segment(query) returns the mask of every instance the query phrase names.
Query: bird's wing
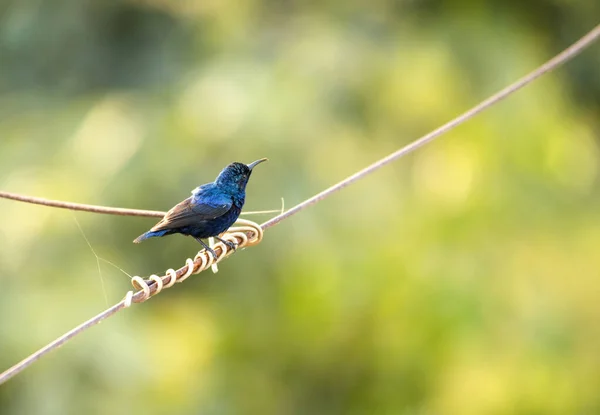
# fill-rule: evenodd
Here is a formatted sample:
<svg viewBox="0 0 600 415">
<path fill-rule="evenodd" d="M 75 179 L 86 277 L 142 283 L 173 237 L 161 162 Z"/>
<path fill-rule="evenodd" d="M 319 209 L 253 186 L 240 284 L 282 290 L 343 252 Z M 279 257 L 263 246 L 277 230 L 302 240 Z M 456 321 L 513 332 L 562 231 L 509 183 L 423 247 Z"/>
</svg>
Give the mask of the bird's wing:
<svg viewBox="0 0 600 415">
<path fill-rule="evenodd" d="M 195 197 L 202 194 L 203 193 L 209 192 L 213 187 L 214 189 L 214 184 L 212 183 L 208 183 L 197 187 L 193 190 L 192 189 L 191 194 Z"/>
<path fill-rule="evenodd" d="M 196 200 L 192 197 L 186 199 L 178 204 L 168 211 L 161 221 L 154 226 L 150 231 L 156 231 L 181 227 L 195 224 L 201 221 L 214 219 L 226 213 L 232 206 L 232 199 L 225 196 L 213 198 L 209 202 Z"/>
</svg>

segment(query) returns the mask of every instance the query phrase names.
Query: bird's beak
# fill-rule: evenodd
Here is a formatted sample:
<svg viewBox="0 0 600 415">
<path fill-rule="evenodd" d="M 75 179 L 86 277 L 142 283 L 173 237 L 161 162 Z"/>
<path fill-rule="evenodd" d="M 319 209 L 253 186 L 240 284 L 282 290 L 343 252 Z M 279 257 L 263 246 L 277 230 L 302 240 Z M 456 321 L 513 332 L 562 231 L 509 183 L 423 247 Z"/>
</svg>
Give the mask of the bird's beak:
<svg viewBox="0 0 600 415">
<path fill-rule="evenodd" d="M 267 158 L 264 158 L 257 160 L 247 165 L 250 170 L 251 170 L 257 165 L 265 161 L 269 161 L 268 160 Z"/>
</svg>

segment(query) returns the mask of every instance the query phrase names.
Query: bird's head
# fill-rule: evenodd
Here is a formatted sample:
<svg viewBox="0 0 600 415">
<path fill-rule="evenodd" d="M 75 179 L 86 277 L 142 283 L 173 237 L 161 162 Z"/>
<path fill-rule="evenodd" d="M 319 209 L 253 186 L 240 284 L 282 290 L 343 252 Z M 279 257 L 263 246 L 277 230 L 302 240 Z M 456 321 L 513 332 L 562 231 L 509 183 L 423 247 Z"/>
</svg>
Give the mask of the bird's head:
<svg viewBox="0 0 600 415">
<path fill-rule="evenodd" d="M 264 158 L 255 161 L 247 165 L 242 163 L 236 162 L 232 163 L 223 169 L 217 178 L 215 182 L 217 185 L 225 187 L 232 190 L 244 191 L 254 167 L 263 162 L 269 159 Z"/>
</svg>

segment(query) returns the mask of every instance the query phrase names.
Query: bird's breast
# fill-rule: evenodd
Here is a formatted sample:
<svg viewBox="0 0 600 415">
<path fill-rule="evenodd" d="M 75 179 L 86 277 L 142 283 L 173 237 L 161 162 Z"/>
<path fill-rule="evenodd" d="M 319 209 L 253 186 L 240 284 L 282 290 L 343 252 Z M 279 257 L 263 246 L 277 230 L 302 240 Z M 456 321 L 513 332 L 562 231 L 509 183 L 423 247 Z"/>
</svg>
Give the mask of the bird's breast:
<svg viewBox="0 0 600 415">
<path fill-rule="evenodd" d="M 215 234 L 219 234 L 226 231 L 230 227 L 233 225 L 238 218 L 241 212 L 241 207 L 239 207 L 234 204 L 231 209 L 224 214 L 220 219 L 219 229 L 215 230 Z"/>
</svg>

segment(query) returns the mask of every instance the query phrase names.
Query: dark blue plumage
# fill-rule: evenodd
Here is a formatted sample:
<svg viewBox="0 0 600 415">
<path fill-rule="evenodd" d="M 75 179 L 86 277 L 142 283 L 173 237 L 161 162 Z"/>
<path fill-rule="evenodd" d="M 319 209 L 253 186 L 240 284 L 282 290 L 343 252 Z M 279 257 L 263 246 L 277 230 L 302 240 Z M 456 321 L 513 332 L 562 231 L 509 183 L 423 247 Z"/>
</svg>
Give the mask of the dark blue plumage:
<svg viewBox="0 0 600 415">
<path fill-rule="evenodd" d="M 239 216 L 245 201 L 245 189 L 254 166 L 268 159 L 260 159 L 248 165 L 236 162 L 229 165 L 221 171 L 214 183 L 208 183 L 198 187 L 192 191 L 192 196 L 186 199 L 175 206 L 149 231 L 135 239 L 133 243 L 139 243 L 151 237 L 160 237 L 177 233 L 192 236 L 216 257 L 215 253 L 201 240 L 210 237 L 215 237 L 234 249 L 236 247 L 230 242 L 221 240 L 218 236 L 232 226 Z"/>
</svg>

